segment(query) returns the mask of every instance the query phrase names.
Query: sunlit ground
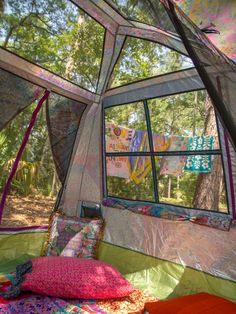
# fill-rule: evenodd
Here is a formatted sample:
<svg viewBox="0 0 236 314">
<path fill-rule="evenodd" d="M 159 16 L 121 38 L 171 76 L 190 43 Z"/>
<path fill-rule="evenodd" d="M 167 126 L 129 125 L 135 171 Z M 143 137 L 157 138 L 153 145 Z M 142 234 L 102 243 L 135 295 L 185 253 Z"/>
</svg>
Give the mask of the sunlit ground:
<svg viewBox="0 0 236 314">
<path fill-rule="evenodd" d="M 9 227 L 30 226 L 34 226 L 47 225 L 49 217 L 53 209 L 55 201 L 54 199 L 49 197 L 43 196 L 32 196 L 26 197 L 12 196 L 8 196 L 7 202 L 4 211 L 2 222 L 0 227 Z"/>
</svg>

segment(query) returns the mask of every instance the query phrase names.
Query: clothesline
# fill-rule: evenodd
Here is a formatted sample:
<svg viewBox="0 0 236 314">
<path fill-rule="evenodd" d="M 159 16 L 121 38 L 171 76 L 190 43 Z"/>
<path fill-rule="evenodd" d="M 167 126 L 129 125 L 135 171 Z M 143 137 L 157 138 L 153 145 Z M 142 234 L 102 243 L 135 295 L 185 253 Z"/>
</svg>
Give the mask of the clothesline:
<svg viewBox="0 0 236 314">
<path fill-rule="evenodd" d="M 149 151 L 149 145 L 148 136 L 146 131 L 135 130 L 117 125 L 113 123 L 106 123 L 106 152 L 145 152 Z M 115 157 L 107 157 L 107 175 L 117 177 L 134 180 L 136 184 L 140 184 L 152 169 L 151 162 L 151 158 L 148 156 L 117 156 Z M 181 176 L 184 171 L 202 173 L 208 173 L 212 171 L 212 156 L 204 155 L 182 156 L 166 156 L 159 158 L 160 168 L 160 175 L 166 175 Z M 211 150 L 213 146 L 214 140 L 214 136 L 179 136 L 175 135 L 167 136 L 154 133 L 153 136 L 153 141 L 154 151 L 158 152 L 169 151 L 188 151 Z"/>
</svg>

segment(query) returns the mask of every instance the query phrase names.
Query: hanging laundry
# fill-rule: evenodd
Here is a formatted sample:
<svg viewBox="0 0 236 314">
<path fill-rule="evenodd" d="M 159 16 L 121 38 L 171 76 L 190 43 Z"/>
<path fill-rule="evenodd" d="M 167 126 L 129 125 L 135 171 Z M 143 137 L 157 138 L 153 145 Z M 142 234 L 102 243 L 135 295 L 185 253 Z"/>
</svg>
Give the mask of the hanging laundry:
<svg viewBox="0 0 236 314">
<path fill-rule="evenodd" d="M 153 134 L 153 141 L 154 151 L 157 152 L 162 152 L 168 150 L 171 144 L 171 137 L 169 136 L 161 135 L 157 134 Z"/>
<path fill-rule="evenodd" d="M 131 177 L 134 181 L 136 184 L 140 184 L 144 178 L 148 175 L 152 168 L 151 162 L 151 158 L 147 156 L 130 156 L 129 159 L 130 165 Z M 149 151 L 149 145 L 148 136 L 147 132 L 141 131 L 135 131 L 131 145 L 130 150 L 132 152 L 145 152 Z"/>
<path fill-rule="evenodd" d="M 160 175 L 166 175 L 181 176 L 183 172 L 186 160 L 186 156 L 165 156 L 161 158 L 160 163 Z M 171 142 L 168 151 L 183 151 L 187 150 L 189 139 L 188 137 L 180 136 L 171 136 L 170 139 Z"/>
<path fill-rule="evenodd" d="M 111 123 L 106 123 L 106 133 L 105 131 L 106 137 L 106 152 L 129 152 L 131 144 L 135 131 L 131 129 L 119 126 L 115 124 Z"/>
<path fill-rule="evenodd" d="M 204 173 L 208 173 L 212 171 L 212 156 L 210 155 L 196 155 L 192 156 L 188 156 L 186 162 L 184 170 L 190 172 Z M 214 137 L 212 136 L 195 136 L 189 138 L 188 150 L 190 151 L 205 150 L 212 150 L 214 141 Z"/>
<path fill-rule="evenodd" d="M 135 131 L 131 129 L 123 127 L 118 126 L 112 123 L 106 123 L 106 152 L 129 152 L 131 144 Z M 130 167 L 128 157 L 122 156 L 118 156 L 114 157 L 107 157 L 106 160 L 107 172 L 107 176 L 111 176 L 123 178 L 128 179 L 130 178 Z"/>
<path fill-rule="evenodd" d="M 106 159 L 106 163 L 107 169 L 106 167 L 107 172 L 107 176 L 119 177 L 122 178 L 126 179 L 130 179 L 130 170 L 128 157 L 124 156 L 115 156 L 117 157 L 111 156 L 113 157 L 107 157 Z"/>
</svg>

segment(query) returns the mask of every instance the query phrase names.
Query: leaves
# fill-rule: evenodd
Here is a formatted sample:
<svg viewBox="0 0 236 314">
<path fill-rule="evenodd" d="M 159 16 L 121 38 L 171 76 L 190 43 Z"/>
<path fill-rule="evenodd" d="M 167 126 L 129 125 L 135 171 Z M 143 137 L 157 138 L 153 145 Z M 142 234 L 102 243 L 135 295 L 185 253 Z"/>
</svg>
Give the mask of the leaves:
<svg viewBox="0 0 236 314">
<path fill-rule="evenodd" d="M 0 21 L 0 45 L 24 57 L 29 60 L 38 64 L 90 90 L 95 91 L 99 74 L 103 47 L 104 28 L 94 20 L 87 15 L 71 2 L 67 0 L 50 1 L 40 0 L 28 0 L 20 2 L 16 0 L 6 0 L 7 7 Z"/>
</svg>

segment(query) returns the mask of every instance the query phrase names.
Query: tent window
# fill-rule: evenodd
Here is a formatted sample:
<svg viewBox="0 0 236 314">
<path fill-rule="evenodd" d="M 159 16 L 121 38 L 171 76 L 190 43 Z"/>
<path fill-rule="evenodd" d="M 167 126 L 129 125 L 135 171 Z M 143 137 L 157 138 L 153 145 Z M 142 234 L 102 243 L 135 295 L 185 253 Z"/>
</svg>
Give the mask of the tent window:
<svg viewBox="0 0 236 314">
<path fill-rule="evenodd" d="M 107 173 L 107 185 L 110 196 L 126 199 L 148 201 L 155 201 L 154 194 L 152 174 L 151 163 L 151 158 L 144 156 L 134 157 L 121 156 L 117 157 L 106 157 Z M 132 178 L 130 178 L 130 170 L 128 165 L 131 162 L 136 170 L 137 171 L 133 171 Z M 142 161 L 143 166 L 139 166 Z M 118 167 L 119 171 L 116 171 Z"/>
<path fill-rule="evenodd" d="M 191 59 L 179 53 L 164 46 L 147 40 L 134 38 L 135 37 L 127 37 L 122 52 L 114 69 L 108 86 L 112 88 L 124 85 L 139 80 L 148 78 L 166 73 L 170 73 L 178 70 L 185 69 L 193 67 Z"/>
<path fill-rule="evenodd" d="M 159 1 L 153 0 L 140 0 L 136 1 L 130 0 L 106 0 L 112 5 L 120 11 L 123 15 L 129 19 L 134 20 L 155 26 L 175 33 L 175 29 L 163 5 Z"/>
<path fill-rule="evenodd" d="M 79 85 L 84 88 L 95 91 L 98 79 L 103 49 L 104 28 L 93 19 L 86 14 L 70 1 L 50 1 L 34 0 L 14 1 L 6 0 L 3 13 L 0 20 L 0 46 L 17 54 Z"/>
<path fill-rule="evenodd" d="M 3 213 L 2 226 L 10 227 L 47 225 L 49 217 L 53 209 L 56 196 L 61 186 L 54 165 L 48 135 L 46 120 L 45 104 L 39 113 L 35 124 L 32 130 L 11 186 Z M 0 170 L 2 175 L 0 182 L 0 196 L 8 177 L 17 153 L 32 114 L 37 102 L 33 102 L 12 120 L 8 124 L 0 133 L 0 143 L 1 147 L 0 158 Z"/>
<path fill-rule="evenodd" d="M 133 200 L 146 201 L 182 206 L 192 208 L 216 211 L 224 213 L 228 213 L 227 196 L 221 152 L 214 110 L 209 97 L 205 91 L 195 91 L 136 103 L 116 106 L 105 109 L 105 123 L 107 196 L 115 197 Z"/>
</svg>

